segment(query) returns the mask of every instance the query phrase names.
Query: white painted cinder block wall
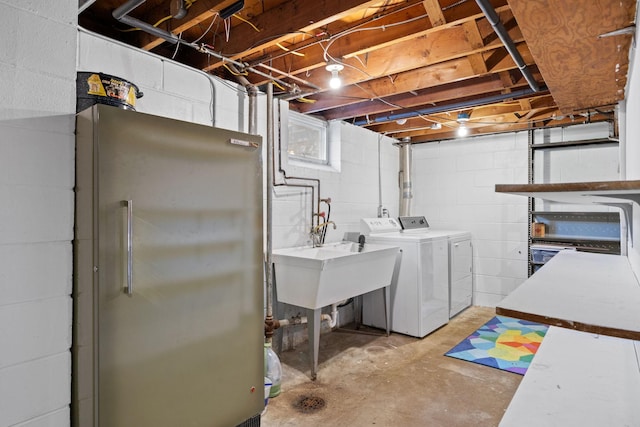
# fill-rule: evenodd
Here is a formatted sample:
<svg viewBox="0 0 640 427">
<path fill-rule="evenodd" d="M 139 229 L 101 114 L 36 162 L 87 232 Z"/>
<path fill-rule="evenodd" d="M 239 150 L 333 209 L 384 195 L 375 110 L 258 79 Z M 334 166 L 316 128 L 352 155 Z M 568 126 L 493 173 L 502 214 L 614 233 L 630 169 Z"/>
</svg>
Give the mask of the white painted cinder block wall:
<svg viewBox="0 0 640 427">
<path fill-rule="evenodd" d="M 69 424 L 70 381 L 71 309 L 73 214 L 75 79 L 77 0 L 51 1 L 0 0 L 0 95 L 0 281 L 0 426 L 65 426 Z M 34 31 L 47 35 L 34 38 Z"/>
<path fill-rule="evenodd" d="M 474 305 L 494 306 L 527 278 L 527 234 L 528 210 L 526 197 L 495 193 L 495 183 L 526 183 L 528 175 L 527 164 L 527 132 L 516 133 L 415 145 L 413 151 L 414 202 L 412 212 L 416 215 L 425 215 L 433 228 L 464 230 L 472 232 L 474 275 Z"/>
<path fill-rule="evenodd" d="M 528 182 L 528 132 L 515 133 L 446 141 L 413 146 L 415 199 L 413 213 L 426 216 L 433 227 L 471 231 L 474 257 L 474 304 L 493 307 L 523 282 L 528 276 L 528 199 L 523 196 L 495 193 L 495 184 L 524 184 Z M 536 182 L 569 182 L 618 180 L 620 160 L 617 146 L 589 146 L 575 149 L 562 149 L 547 153 L 535 162 Z M 608 123 L 549 130 L 545 137 L 552 142 L 604 138 L 609 135 Z M 538 199 L 536 208 L 551 210 L 617 210 L 613 208 L 551 203 Z"/>
</svg>

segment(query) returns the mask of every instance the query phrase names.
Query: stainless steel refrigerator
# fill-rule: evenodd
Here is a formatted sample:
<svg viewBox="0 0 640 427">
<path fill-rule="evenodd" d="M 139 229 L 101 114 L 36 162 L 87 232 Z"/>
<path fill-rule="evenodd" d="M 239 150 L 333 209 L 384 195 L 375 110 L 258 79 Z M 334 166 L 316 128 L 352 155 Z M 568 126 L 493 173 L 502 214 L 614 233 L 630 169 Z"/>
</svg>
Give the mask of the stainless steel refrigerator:
<svg viewBox="0 0 640 427">
<path fill-rule="evenodd" d="M 248 426 L 259 425 L 264 402 L 262 170 L 260 137 L 129 111 L 105 105 L 95 105 L 77 115 L 76 206 L 74 252 L 74 322 L 72 423 L 77 426 L 123 427 Z"/>
</svg>

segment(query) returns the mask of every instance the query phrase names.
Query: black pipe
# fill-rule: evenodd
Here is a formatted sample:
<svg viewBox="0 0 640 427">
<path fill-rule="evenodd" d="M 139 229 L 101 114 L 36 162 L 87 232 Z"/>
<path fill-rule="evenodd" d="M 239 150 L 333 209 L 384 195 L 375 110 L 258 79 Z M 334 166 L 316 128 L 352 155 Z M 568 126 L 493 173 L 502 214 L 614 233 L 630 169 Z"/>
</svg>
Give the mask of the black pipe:
<svg viewBox="0 0 640 427">
<path fill-rule="evenodd" d="M 371 120 L 361 119 L 351 123 L 358 126 L 393 121 L 424 115 L 434 114 L 454 110 L 467 108 L 499 102 L 508 99 L 521 97 L 533 94 L 533 90 L 529 88 L 525 88 L 517 91 L 490 96 L 483 98 L 470 100 L 430 107 L 419 110 L 385 115 L 376 117 Z"/>
<path fill-rule="evenodd" d="M 520 54 L 504 26 L 501 22 L 497 13 L 488 0 L 476 0 L 476 2 L 513 59 L 531 88 L 535 92 L 539 92 L 540 90 L 537 83 L 533 77 L 524 60 Z"/>
</svg>

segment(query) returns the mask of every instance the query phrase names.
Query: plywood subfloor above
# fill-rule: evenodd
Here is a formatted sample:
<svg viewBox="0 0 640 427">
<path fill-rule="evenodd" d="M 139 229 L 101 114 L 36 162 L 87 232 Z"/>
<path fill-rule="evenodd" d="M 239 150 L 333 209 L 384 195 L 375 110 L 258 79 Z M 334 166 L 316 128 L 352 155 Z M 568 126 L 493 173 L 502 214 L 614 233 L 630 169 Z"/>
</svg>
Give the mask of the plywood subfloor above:
<svg viewBox="0 0 640 427">
<path fill-rule="evenodd" d="M 561 111 L 566 114 L 614 104 L 623 99 L 628 67 L 628 53 L 632 38 L 630 34 L 605 37 L 598 36 L 632 26 L 634 22 L 636 4 L 636 0 L 611 0 L 568 2 L 548 0 L 508 0 L 509 4 L 535 61 L 553 97 Z"/>
</svg>

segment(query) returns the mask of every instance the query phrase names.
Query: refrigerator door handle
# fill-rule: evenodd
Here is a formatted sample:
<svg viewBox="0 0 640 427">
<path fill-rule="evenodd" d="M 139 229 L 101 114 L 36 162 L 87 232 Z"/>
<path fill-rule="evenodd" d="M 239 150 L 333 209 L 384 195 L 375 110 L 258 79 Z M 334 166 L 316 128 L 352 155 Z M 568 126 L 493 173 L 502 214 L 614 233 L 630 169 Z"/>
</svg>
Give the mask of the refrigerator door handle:
<svg viewBox="0 0 640 427">
<path fill-rule="evenodd" d="M 126 294 L 130 297 L 133 295 L 133 249 L 132 245 L 133 239 L 133 204 L 132 200 L 126 200 L 122 202 L 127 207 L 126 218 L 126 282 L 123 287 Z"/>
</svg>

